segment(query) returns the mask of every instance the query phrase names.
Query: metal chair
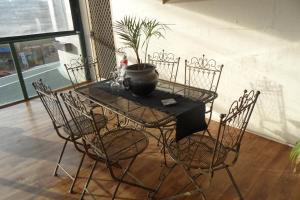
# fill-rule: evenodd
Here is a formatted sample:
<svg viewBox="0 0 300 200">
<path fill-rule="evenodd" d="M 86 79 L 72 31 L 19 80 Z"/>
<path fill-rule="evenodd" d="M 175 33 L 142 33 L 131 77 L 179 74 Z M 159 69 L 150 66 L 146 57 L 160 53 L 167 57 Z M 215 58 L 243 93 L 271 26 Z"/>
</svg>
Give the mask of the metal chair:
<svg viewBox="0 0 300 200">
<path fill-rule="evenodd" d="M 171 197 L 163 198 L 165 200 L 181 198 L 188 195 L 192 195 L 197 193 L 201 194 L 202 199 L 206 199 L 206 198 L 203 192 L 204 188 L 197 181 L 199 177 L 206 177 L 210 182 L 213 177 L 215 172 L 222 169 L 225 169 L 230 179 L 238 194 L 240 199 L 243 199 L 242 195 L 229 169 L 229 167 L 235 164 L 238 158 L 242 140 L 253 110 L 260 92 L 259 91 L 255 92 L 253 90 L 249 92 L 245 90 L 243 95 L 237 100 L 233 102 L 227 114 L 221 114 L 218 132 L 210 136 L 194 134 L 184 138 L 177 142 L 173 139 L 168 142 L 167 147 L 170 156 L 175 161 L 174 165 L 169 168 L 168 174 L 177 165 L 182 167 L 190 181 L 190 183 L 185 186 L 175 195 Z M 181 192 L 187 189 L 192 183 L 195 188 L 194 190 L 186 192 Z"/>
<path fill-rule="evenodd" d="M 213 59 L 207 59 L 204 54 L 202 57 L 198 58 L 194 57 L 189 61 L 185 60 L 185 95 L 197 99 L 197 94 L 200 94 L 196 92 L 197 88 L 205 89 L 210 91 L 217 92 L 217 90 L 219 83 L 223 67 L 223 65 L 217 65 L 215 60 Z M 212 115 L 214 100 L 211 101 L 205 104 L 209 108 L 206 112 L 208 115 L 208 119 L 207 124 L 209 124 L 211 119 Z"/>
<path fill-rule="evenodd" d="M 101 80 L 101 74 L 99 70 L 98 69 L 98 63 L 97 59 L 93 59 L 92 57 L 83 58 L 85 57 L 80 56 L 80 57 L 76 59 L 72 59 L 69 64 L 65 64 L 65 68 L 67 72 L 72 85 L 74 89 L 78 88 L 81 84 L 86 82 L 88 81 L 97 82 Z"/>
<path fill-rule="evenodd" d="M 64 65 L 69 77 L 71 83 L 73 88 L 76 89 L 84 84 L 97 82 L 101 81 L 101 74 L 99 70 L 98 69 L 98 60 L 91 57 L 87 57 L 85 58 L 81 56 L 76 59 L 72 59 L 69 64 Z M 83 102 L 84 100 L 88 106 L 92 107 L 96 107 L 99 105 L 94 104 L 89 100 L 83 98 Z"/>
<path fill-rule="evenodd" d="M 156 66 L 156 69 L 159 75 L 159 79 L 160 79 L 159 85 L 160 87 L 170 89 L 173 93 L 175 89 L 174 86 L 175 81 L 176 83 L 178 69 L 180 58 L 179 56 L 177 59 L 173 53 L 166 53 L 163 49 L 162 52 L 154 52 L 152 56 L 148 54 L 148 62 Z"/>
<path fill-rule="evenodd" d="M 77 179 L 81 167 L 85 157 L 85 152 L 83 148 L 81 141 L 80 143 L 81 136 L 75 127 L 74 120 L 68 120 L 63 109 L 56 92 L 53 92 L 48 86 L 43 83 L 41 79 L 32 83 L 32 84 L 41 100 L 47 112 L 50 117 L 57 135 L 65 141 L 58 159 L 54 172 L 54 176 L 57 176 L 57 172 L 59 168 L 70 178 L 72 179 L 72 183 L 69 192 L 71 193 L 73 192 L 73 188 Z M 77 150 L 82 153 L 82 156 L 78 168 L 77 168 L 75 176 L 70 175 L 70 173 L 65 170 L 61 164 L 62 159 L 66 147 L 69 142 L 72 142 Z M 105 117 L 101 115 L 97 115 L 97 127 L 105 127 Z M 91 130 L 91 126 L 85 130 L 85 134 L 89 134 Z"/>
<path fill-rule="evenodd" d="M 87 155 L 91 158 L 95 160 L 95 162 L 85 185 L 80 199 L 82 199 L 87 191 L 87 189 L 93 175 L 94 170 L 99 162 L 105 163 L 113 179 L 118 182 L 112 198 L 115 200 L 120 184 L 124 183 L 135 187 L 139 187 L 148 191 L 154 191 L 154 190 L 146 186 L 130 172 L 132 166 L 138 155 L 144 151 L 148 145 L 148 139 L 144 132 L 142 131 L 131 128 L 120 128 L 105 132 L 101 132 L 96 126 L 96 121 L 94 112 L 94 108 L 88 110 L 79 99 L 81 98 L 69 92 L 67 93 L 61 94 L 63 100 L 79 132 L 84 132 L 86 126 L 90 126 L 94 128 L 93 134 L 83 136 L 83 142 Z M 129 163 L 125 168 L 119 163 L 125 160 L 129 160 Z M 84 120 L 86 124 L 79 120 L 78 116 L 84 116 Z M 121 170 L 121 175 L 115 174 L 115 169 Z M 128 175 L 134 182 L 125 179 Z"/>
</svg>

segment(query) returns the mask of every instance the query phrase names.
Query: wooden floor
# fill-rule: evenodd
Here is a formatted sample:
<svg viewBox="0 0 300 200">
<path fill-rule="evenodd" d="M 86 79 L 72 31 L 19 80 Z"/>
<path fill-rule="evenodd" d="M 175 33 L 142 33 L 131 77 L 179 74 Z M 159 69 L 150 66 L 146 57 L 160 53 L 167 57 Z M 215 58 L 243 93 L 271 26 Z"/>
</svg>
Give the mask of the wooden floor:
<svg viewBox="0 0 300 200">
<path fill-rule="evenodd" d="M 39 100 L 35 99 L 28 103 L 23 103 L 0 110 L 0 199 L 20 200 L 35 199 L 78 199 L 92 163 L 88 158 L 84 163 L 83 168 L 80 174 L 80 178 L 75 188 L 75 195 L 67 192 L 71 181 L 62 173 L 57 177 L 52 176 L 57 157 L 63 142 L 57 136 L 54 131 L 50 120 Z M 249 200 L 286 200 L 291 199 L 300 200 L 300 178 L 293 174 L 288 158 L 290 148 L 251 134 L 246 134 L 241 150 L 241 154 L 236 166 L 231 169 L 245 198 Z M 138 159 L 134 167 L 136 174 L 148 184 L 152 186 L 156 183 L 159 174 L 161 157 L 153 140 L 148 149 Z M 216 173 L 210 188 L 205 192 L 208 199 L 215 200 L 227 200 L 238 199 L 234 189 L 224 171 Z M 112 181 L 103 165 L 99 165 L 94 176 L 94 180 L 91 184 L 90 190 L 96 194 L 96 199 L 110 199 L 116 183 Z M 187 181 L 182 171 L 178 168 L 166 181 L 158 195 L 164 196 L 172 194 Z M 136 199 L 141 200 L 146 199 L 146 192 L 140 189 L 130 187 L 122 184 L 118 194 L 118 199 Z M 81 156 L 70 144 L 67 149 L 63 162 L 67 168 L 74 171 Z M 201 199 L 195 196 L 184 199 Z M 86 199 L 93 199 L 88 195 Z"/>
</svg>

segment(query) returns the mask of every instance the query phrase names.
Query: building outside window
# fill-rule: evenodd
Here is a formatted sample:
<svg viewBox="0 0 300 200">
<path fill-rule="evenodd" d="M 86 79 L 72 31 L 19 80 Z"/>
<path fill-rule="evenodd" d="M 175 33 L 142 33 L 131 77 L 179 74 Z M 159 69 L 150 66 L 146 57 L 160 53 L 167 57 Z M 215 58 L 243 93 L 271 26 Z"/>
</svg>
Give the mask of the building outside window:
<svg viewBox="0 0 300 200">
<path fill-rule="evenodd" d="M 13 102 L 36 96 L 35 92 L 31 85 L 32 82 L 41 78 L 53 89 L 63 88 L 70 85 L 64 66 L 65 63 L 69 63 L 71 59 L 77 58 L 82 52 L 81 47 L 80 34 L 74 24 L 72 13 L 74 9 L 68 0 L 1 0 L 0 3 L 0 63 L 0 106 Z M 59 48 L 57 44 L 67 44 L 73 48 L 66 50 Z"/>
</svg>

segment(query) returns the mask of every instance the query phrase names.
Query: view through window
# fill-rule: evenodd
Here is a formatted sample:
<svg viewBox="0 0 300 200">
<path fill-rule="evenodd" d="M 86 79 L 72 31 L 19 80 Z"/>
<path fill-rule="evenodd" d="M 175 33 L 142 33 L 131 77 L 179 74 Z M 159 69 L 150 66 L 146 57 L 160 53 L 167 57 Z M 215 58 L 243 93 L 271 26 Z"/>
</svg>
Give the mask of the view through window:
<svg viewBox="0 0 300 200">
<path fill-rule="evenodd" d="M 29 97 L 37 96 L 32 86 L 32 82 L 40 78 L 53 89 L 61 88 L 71 85 L 64 67 L 64 64 L 81 55 L 81 48 L 78 34 L 60 37 L 54 33 L 44 39 L 36 39 L 31 35 L 55 32 L 70 31 L 74 31 L 72 18 L 69 0 L 0 0 L 0 38 L 4 38 L 8 37 L 15 38 L 26 35 L 30 39 L 20 42 L 15 42 L 7 41 L 8 42 L 0 45 L 0 106 L 9 103 L 20 100 L 24 98 L 21 87 L 20 81 L 18 77 L 17 71 L 21 71 L 25 85 L 26 91 Z M 12 55 L 12 50 L 9 45 L 9 42 L 14 46 L 16 57 L 19 65 L 17 65 Z"/>
<path fill-rule="evenodd" d="M 5 37 L 27 35 L 43 33 L 51 32 L 66 31 L 73 30 L 73 26 L 69 2 L 69 0 L 1 0 L 0 3 L 0 37 Z"/>
<path fill-rule="evenodd" d="M 3 44 L 1 45 L 0 46 L 0 105 L 23 99 L 23 96 L 21 88 L 16 71 L 10 48 L 8 44 Z"/>
</svg>

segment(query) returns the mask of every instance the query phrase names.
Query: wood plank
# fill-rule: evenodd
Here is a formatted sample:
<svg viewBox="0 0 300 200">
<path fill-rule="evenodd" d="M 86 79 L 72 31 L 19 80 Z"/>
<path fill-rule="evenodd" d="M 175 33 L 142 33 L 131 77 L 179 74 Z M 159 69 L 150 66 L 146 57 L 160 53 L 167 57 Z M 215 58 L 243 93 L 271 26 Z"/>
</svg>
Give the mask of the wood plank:
<svg viewBox="0 0 300 200">
<path fill-rule="evenodd" d="M 62 173 L 57 177 L 52 176 L 58 154 L 63 142 L 55 133 L 50 120 L 39 99 L 34 99 L 27 103 L 22 103 L 9 107 L 0 110 L 0 180 L 0 199 L 78 199 L 93 162 L 89 159 L 85 159 L 79 180 L 75 187 L 75 194 L 69 194 L 68 191 L 71 181 Z M 239 159 L 236 165 L 232 168 L 232 172 L 245 198 L 259 200 L 282 200 L 287 199 L 296 200 L 300 199 L 300 192 L 299 188 L 300 178 L 293 174 L 288 157 L 290 147 L 247 133 L 244 139 Z M 134 172 L 150 186 L 154 186 L 157 182 L 160 167 L 161 155 L 155 141 L 150 138 L 150 144 L 148 148 L 138 159 L 134 166 Z M 208 198 L 214 200 L 239 199 L 227 175 L 223 170 L 216 173 L 210 188 L 205 192 Z M 110 199 L 116 184 L 110 177 L 104 165 L 99 164 L 89 190 L 96 193 L 98 199 Z M 162 196 L 173 194 L 187 181 L 182 170 L 178 168 L 169 176 L 158 195 Z M 125 185 L 121 185 L 118 196 L 123 199 L 146 199 L 147 192 Z M 71 144 L 67 149 L 63 162 L 65 166 L 74 172 L 80 159 L 80 155 Z M 213 123 L 211 129 L 217 129 L 217 123 Z M 197 195 L 186 199 L 199 199 Z M 93 199 L 88 194 L 86 199 Z"/>
</svg>

